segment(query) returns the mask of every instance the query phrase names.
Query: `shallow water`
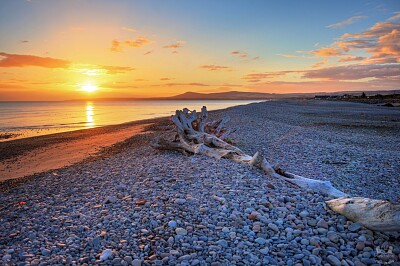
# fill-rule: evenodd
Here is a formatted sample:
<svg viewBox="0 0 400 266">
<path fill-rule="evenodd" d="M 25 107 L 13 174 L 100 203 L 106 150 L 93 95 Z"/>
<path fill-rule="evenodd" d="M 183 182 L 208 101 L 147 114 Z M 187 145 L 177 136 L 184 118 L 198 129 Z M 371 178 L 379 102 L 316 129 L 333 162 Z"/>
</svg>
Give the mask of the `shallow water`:
<svg viewBox="0 0 400 266">
<path fill-rule="evenodd" d="M 0 102 L 0 141 L 6 141 L 15 139 L 48 134 L 91 128 L 139 120 L 172 115 L 178 109 L 186 108 L 200 110 L 202 106 L 206 105 L 208 110 L 213 110 L 226 108 L 232 106 L 246 104 L 257 101 L 224 100 L 202 101 L 196 101 L 92 101 L 38 102 Z"/>
</svg>

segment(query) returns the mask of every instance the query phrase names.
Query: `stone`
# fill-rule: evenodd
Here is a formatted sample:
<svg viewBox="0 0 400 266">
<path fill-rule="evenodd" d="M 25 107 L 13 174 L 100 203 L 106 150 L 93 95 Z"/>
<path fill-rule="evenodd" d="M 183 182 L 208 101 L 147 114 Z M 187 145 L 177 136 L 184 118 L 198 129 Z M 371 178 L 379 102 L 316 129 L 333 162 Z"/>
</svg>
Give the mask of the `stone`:
<svg viewBox="0 0 400 266">
<path fill-rule="evenodd" d="M 267 255 L 269 253 L 269 249 L 267 248 L 262 248 L 264 249 L 260 249 L 260 253 L 264 255 Z"/>
<path fill-rule="evenodd" d="M 183 199 L 179 198 L 175 200 L 174 203 L 176 204 L 180 204 L 181 205 L 185 203 L 186 203 L 186 199 Z"/>
<path fill-rule="evenodd" d="M 216 244 L 225 248 L 229 245 L 228 244 L 226 240 L 218 240 L 216 243 Z"/>
<path fill-rule="evenodd" d="M 278 226 L 277 225 L 273 223 L 269 223 L 268 226 L 269 228 L 276 232 L 280 231 L 279 230 Z"/>
<path fill-rule="evenodd" d="M 223 227 L 222 230 L 223 233 L 228 233 L 230 231 L 229 228 L 225 227 Z"/>
<path fill-rule="evenodd" d="M 136 259 L 132 261 L 131 265 L 134 266 L 141 266 L 142 264 L 142 260 L 138 259 Z"/>
<path fill-rule="evenodd" d="M 365 248 L 365 244 L 362 242 L 358 242 L 356 245 L 356 249 L 360 251 L 361 251 Z"/>
<path fill-rule="evenodd" d="M 352 232 L 358 231 L 361 227 L 361 224 L 359 223 L 353 223 L 347 228 Z"/>
<path fill-rule="evenodd" d="M 108 249 L 104 250 L 100 256 L 100 260 L 103 261 L 105 261 L 111 258 L 112 258 L 113 254 L 111 249 Z"/>
<path fill-rule="evenodd" d="M 304 218 L 308 217 L 309 213 L 307 211 L 303 211 L 299 213 L 299 216 L 303 218 Z"/>
<path fill-rule="evenodd" d="M 255 242 L 261 245 L 263 245 L 267 242 L 266 239 L 259 237 L 255 239 Z"/>
<path fill-rule="evenodd" d="M 50 255 L 51 251 L 47 249 L 43 249 L 42 248 L 41 253 L 43 256 L 47 256 Z"/>
<path fill-rule="evenodd" d="M 336 257 L 332 255 L 329 255 L 327 258 L 327 262 L 334 266 L 341 266 L 341 261 Z"/>
<path fill-rule="evenodd" d="M 170 221 L 169 223 L 168 221 L 168 226 L 172 228 L 176 228 L 177 226 L 177 222 L 175 221 Z"/>
<path fill-rule="evenodd" d="M 328 229 L 328 225 L 326 221 L 323 219 L 319 219 L 317 223 L 317 227 L 321 228 Z"/>
<path fill-rule="evenodd" d="M 106 204 L 113 203 L 114 203 L 118 200 L 117 197 L 113 196 L 108 196 L 106 200 L 105 201 Z"/>
<path fill-rule="evenodd" d="M 187 234 L 187 230 L 183 228 L 176 228 L 175 231 L 177 235 L 186 236 Z"/>
</svg>

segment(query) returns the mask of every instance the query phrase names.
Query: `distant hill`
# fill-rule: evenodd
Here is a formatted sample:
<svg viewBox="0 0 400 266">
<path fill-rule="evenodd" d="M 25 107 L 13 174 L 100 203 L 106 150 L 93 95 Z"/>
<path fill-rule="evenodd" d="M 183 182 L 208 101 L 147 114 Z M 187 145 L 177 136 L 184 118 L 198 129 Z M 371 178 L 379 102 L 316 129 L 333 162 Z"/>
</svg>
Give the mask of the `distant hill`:
<svg viewBox="0 0 400 266">
<path fill-rule="evenodd" d="M 271 99 L 286 98 L 291 96 L 287 94 L 279 94 L 265 93 L 251 92 L 229 91 L 230 92 L 212 93 L 204 93 L 188 92 L 167 98 L 173 100 L 260 100 Z"/>
<path fill-rule="evenodd" d="M 277 94 L 275 93 L 248 92 L 234 91 L 215 93 L 204 93 L 190 92 L 191 91 L 181 94 L 169 97 L 136 98 L 106 98 L 84 99 L 80 99 L 68 100 L 71 101 L 84 101 L 88 100 L 105 101 L 120 101 L 139 100 L 143 101 L 154 100 L 259 100 L 278 99 L 301 98 L 313 98 L 317 95 L 342 95 L 346 94 L 351 95 L 361 95 L 362 91 L 350 91 L 328 92 L 300 93 Z M 399 90 L 390 90 L 386 91 L 364 91 L 368 95 L 373 95 L 380 94 L 385 95 L 399 93 Z"/>
</svg>

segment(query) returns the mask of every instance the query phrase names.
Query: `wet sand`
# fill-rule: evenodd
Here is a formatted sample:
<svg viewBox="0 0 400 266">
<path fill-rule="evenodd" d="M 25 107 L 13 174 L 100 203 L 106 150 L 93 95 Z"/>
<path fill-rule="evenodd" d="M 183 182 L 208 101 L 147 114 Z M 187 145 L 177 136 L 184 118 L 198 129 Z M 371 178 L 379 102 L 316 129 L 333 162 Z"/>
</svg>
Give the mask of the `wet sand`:
<svg viewBox="0 0 400 266">
<path fill-rule="evenodd" d="M 0 182 L 16 180 L 28 176 L 71 165 L 82 161 L 86 158 L 97 155 L 106 148 L 139 134 L 143 134 L 149 126 L 161 119 L 151 119 L 127 123 L 96 128 L 54 134 L 23 139 L 19 139 L 0 143 Z"/>
</svg>

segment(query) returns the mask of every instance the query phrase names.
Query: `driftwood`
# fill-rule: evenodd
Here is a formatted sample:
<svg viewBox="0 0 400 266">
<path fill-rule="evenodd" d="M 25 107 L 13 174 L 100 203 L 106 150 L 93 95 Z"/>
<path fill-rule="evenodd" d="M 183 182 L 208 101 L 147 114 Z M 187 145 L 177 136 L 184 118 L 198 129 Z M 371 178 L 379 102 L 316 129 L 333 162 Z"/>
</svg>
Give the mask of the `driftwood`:
<svg viewBox="0 0 400 266">
<path fill-rule="evenodd" d="M 200 113 L 186 109 L 177 110 L 172 120 L 176 127 L 177 133 L 174 141 L 169 141 L 162 138 L 154 140 L 151 144 L 154 148 L 162 150 L 173 150 L 182 152 L 186 155 L 195 154 L 199 154 L 218 159 L 223 158 L 232 160 L 236 162 L 248 164 L 263 170 L 265 174 L 271 177 L 280 179 L 300 188 L 313 191 L 320 194 L 325 194 L 331 197 L 340 199 L 327 201 L 329 207 L 333 210 L 356 222 L 360 222 L 364 226 L 373 230 L 384 231 L 400 231 L 399 207 L 386 201 L 381 201 L 365 198 L 342 198 L 349 197 L 349 195 L 337 189 L 328 181 L 315 180 L 303 177 L 286 171 L 277 166 L 272 165 L 258 152 L 253 156 L 248 155 L 240 149 L 222 140 L 230 131 L 224 128 L 225 124 L 229 121 L 229 116 L 217 121 L 208 122 L 208 113 L 204 105 Z"/>
<path fill-rule="evenodd" d="M 341 214 L 351 220 L 359 222 L 362 225 L 372 230 L 381 231 L 400 231 L 400 204 L 394 204 L 387 201 L 357 197 L 352 198 L 342 198 L 330 200 L 325 203 L 334 211 Z"/>
</svg>

